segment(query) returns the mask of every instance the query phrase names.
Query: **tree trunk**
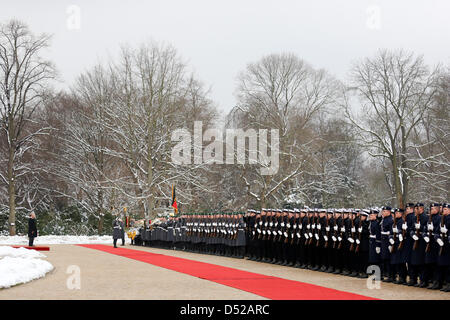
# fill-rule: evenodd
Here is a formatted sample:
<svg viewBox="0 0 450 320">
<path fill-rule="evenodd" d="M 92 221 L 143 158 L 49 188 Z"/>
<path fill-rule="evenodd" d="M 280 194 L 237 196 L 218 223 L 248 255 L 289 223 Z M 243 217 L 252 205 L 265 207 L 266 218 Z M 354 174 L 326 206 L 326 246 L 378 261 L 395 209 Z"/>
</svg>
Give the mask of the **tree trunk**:
<svg viewBox="0 0 450 320">
<path fill-rule="evenodd" d="M 15 197 L 15 188 L 14 165 L 14 155 L 15 147 L 12 145 L 10 145 L 9 155 L 8 168 L 8 180 L 9 184 L 8 188 L 9 202 L 9 232 L 10 236 L 16 235 L 16 228 L 15 224 L 16 220 Z"/>
</svg>

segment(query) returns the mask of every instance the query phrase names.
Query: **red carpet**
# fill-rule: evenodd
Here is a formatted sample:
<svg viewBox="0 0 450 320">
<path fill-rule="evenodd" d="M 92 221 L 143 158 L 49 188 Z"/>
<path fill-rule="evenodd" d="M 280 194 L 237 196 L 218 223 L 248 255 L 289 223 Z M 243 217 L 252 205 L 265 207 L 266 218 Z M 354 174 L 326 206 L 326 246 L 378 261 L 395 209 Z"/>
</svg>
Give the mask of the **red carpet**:
<svg viewBox="0 0 450 320">
<path fill-rule="evenodd" d="M 98 250 L 140 261 L 207 280 L 252 293 L 266 298 L 278 300 L 376 300 L 373 298 L 328 288 L 306 283 L 269 276 L 203 262 L 159 254 L 151 253 L 139 250 L 120 248 L 115 248 L 105 245 L 97 245 L 83 244 L 79 246 Z"/>
<path fill-rule="evenodd" d="M 17 245 L 15 246 L 11 246 L 14 248 L 18 248 L 22 247 L 26 249 L 28 249 L 40 251 L 48 251 L 51 249 L 47 246 L 34 246 L 32 247 L 23 245 L 21 246 Z"/>
</svg>

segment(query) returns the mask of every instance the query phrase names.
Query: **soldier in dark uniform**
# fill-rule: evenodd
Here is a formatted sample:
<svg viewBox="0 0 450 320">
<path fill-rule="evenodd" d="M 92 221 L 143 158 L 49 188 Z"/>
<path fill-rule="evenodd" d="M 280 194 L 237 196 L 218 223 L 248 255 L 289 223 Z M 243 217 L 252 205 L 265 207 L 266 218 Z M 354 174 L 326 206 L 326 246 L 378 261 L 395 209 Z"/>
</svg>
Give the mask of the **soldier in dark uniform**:
<svg viewBox="0 0 450 320">
<path fill-rule="evenodd" d="M 371 209 L 369 217 L 369 258 L 368 262 L 369 266 L 373 265 L 380 266 L 381 260 L 380 254 L 381 252 L 381 226 L 377 218 L 379 211 L 376 209 Z"/>
<path fill-rule="evenodd" d="M 430 218 L 426 228 L 424 231 L 423 236 L 424 239 L 427 244 L 425 252 L 425 266 L 424 283 L 430 285 L 426 288 L 435 290 L 441 288 L 438 278 L 437 268 L 437 264 L 439 249 L 439 245 L 436 238 L 435 239 L 435 234 L 438 234 L 440 230 L 440 226 L 441 218 L 439 214 L 440 208 L 440 203 L 432 203 L 430 206 Z M 428 282 L 434 281 L 431 283 Z"/>
<path fill-rule="evenodd" d="M 350 275 L 350 252 L 351 240 L 351 221 L 349 216 L 350 214 L 350 209 L 344 209 L 343 214 L 343 223 L 341 227 L 341 238 L 342 236 L 341 244 L 342 266 L 343 268 L 341 274 L 344 275 Z"/>
<path fill-rule="evenodd" d="M 424 207 L 423 203 L 417 203 L 414 208 L 415 212 L 414 230 L 411 235 L 414 242 L 412 251 L 411 256 L 411 277 L 408 286 L 424 287 L 424 274 L 425 254 L 425 250 L 426 244 L 424 239 L 422 235 L 423 231 L 427 224 L 428 216 L 424 211 Z M 420 280 L 420 284 L 416 281 L 418 276 Z"/>
<path fill-rule="evenodd" d="M 359 214 L 360 210 L 358 209 L 352 209 L 350 215 L 349 214 L 350 224 L 350 229 L 348 241 L 350 242 L 349 253 L 349 269 L 350 273 L 349 276 L 353 277 L 357 277 L 358 273 L 357 268 L 358 270 L 357 257 L 355 251 L 357 244 L 356 245 L 357 231 L 357 227 L 359 224 Z"/>
<path fill-rule="evenodd" d="M 305 235 L 307 234 L 307 227 L 308 221 L 307 210 L 308 209 L 304 208 L 300 210 L 300 213 L 299 224 L 298 229 L 299 229 L 296 235 L 298 239 L 299 247 L 299 265 L 298 267 L 303 269 L 307 267 L 308 263 L 307 251 L 306 250 L 307 246 L 306 242 L 307 240 Z"/>
<path fill-rule="evenodd" d="M 312 244 L 313 240 L 313 234 L 314 228 L 313 230 L 314 220 L 314 210 L 308 208 L 307 219 L 306 231 L 305 235 L 306 241 L 305 240 L 306 250 L 307 262 L 308 264 L 306 268 L 312 270 L 314 269 L 315 265 L 313 246 Z"/>
<path fill-rule="evenodd" d="M 391 207 L 387 206 L 382 208 L 381 234 L 381 260 L 382 274 L 383 276 L 382 281 L 389 282 L 393 282 L 393 277 L 390 258 L 391 258 L 391 245 L 389 240 L 392 235 L 392 230 L 393 220 L 392 216 Z"/>
<path fill-rule="evenodd" d="M 112 225 L 113 229 L 113 242 L 114 248 L 117 248 L 117 241 L 119 238 L 120 240 L 122 236 L 121 233 L 121 228 L 119 219 L 116 216 L 116 219 L 114 220 Z"/>
<path fill-rule="evenodd" d="M 403 216 L 404 210 L 400 208 L 394 210 L 394 221 L 392 227 L 392 234 L 389 238 L 389 241 L 392 248 L 391 253 L 391 262 L 392 274 L 394 275 L 394 283 L 399 284 L 404 284 L 406 281 L 406 273 L 407 275 L 406 263 L 403 259 L 403 248 L 404 242 L 403 236 L 401 232 L 403 229 L 403 224 L 405 223 L 402 218 Z M 397 277 L 398 275 L 398 279 L 395 279 Z"/>
<path fill-rule="evenodd" d="M 440 247 L 438 257 L 437 263 L 438 267 L 438 274 L 437 278 L 442 287 L 441 291 L 450 292 L 450 237 L 449 233 L 450 227 L 450 204 L 443 204 L 443 209 L 442 218 L 439 228 L 439 232 L 435 235 L 436 241 Z"/>
<path fill-rule="evenodd" d="M 414 203 L 407 203 L 405 210 L 405 222 L 402 226 L 402 234 L 404 241 L 402 252 L 402 260 L 406 263 L 408 275 L 410 279 L 412 278 L 411 255 L 413 245 L 414 241 L 412 238 L 412 234 L 414 233 L 414 222 L 415 218 L 414 213 Z M 408 282 L 402 284 L 408 285 Z"/>
<path fill-rule="evenodd" d="M 357 237 L 355 240 L 356 245 L 355 252 L 357 263 L 357 268 L 358 278 L 366 278 L 367 276 L 366 270 L 367 270 L 369 258 L 369 239 L 370 241 L 369 232 L 369 224 L 368 217 L 371 210 L 363 209 L 360 213 L 357 231 Z"/>
<path fill-rule="evenodd" d="M 333 274 L 339 274 L 343 271 L 344 265 L 343 252 L 342 245 L 343 241 L 343 237 L 345 230 L 345 228 L 342 215 L 343 211 L 342 209 L 336 209 L 335 212 L 335 224 L 333 228 L 334 232 L 332 236 L 333 244 L 333 249 L 336 263 L 335 268 Z"/>
<path fill-rule="evenodd" d="M 325 244 L 326 230 L 325 231 L 327 218 L 327 211 L 324 207 L 318 210 L 318 216 L 316 226 L 317 233 L 316 241 L 316 245 L 315 249 L 317 253 L 317 262 L 318 270 L 324 272 L 327 270 L 328 266 L 326 252 L 325 247 L 324 249 Z"/>
<path fill-rule="evenodd" d="M 325 242 L 324 247 L 324 254 L 326 257 L 327 268 L 325 271 L 328 273 L 333 273 L 336 266 L 335 255 L 334 251 L 335 251 L 334 245 L 335 241 L 333 240 L 334 232 L 335 221 L 334 214 L 334 210 L 328 208 L 327 212 L 327 216 L 325 224 L 324 237 Z"/>
</svg>

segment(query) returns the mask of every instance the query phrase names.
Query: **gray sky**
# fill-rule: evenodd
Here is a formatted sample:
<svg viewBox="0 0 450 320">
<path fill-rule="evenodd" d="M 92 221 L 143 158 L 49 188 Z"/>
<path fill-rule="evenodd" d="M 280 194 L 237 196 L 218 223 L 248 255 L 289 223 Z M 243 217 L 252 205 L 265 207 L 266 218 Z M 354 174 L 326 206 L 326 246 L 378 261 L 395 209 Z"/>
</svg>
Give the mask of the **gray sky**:
<svg viewBox="0 0 450 320">
<path fill-rule="evenodd" d="M 263 0 L 156 0 L 148 1 L 90 0 L 50 1 L 0 0 L 0 21 L 5 22 L 14 17 L 26 22 L 35 33 L 47 32 L 54 35 L 49 56 L 56 64 L 63 81 L 63 87 L 68 87 L 80 73 L 96 63 L 118 54 L 120 44 L 128 43 L 136 46 L 140 43 L 151 39 L 172 44 L 199 78 L 212 89 L 211 96 L 216 102 L 219 108 L 226 112 L 235 104 L 234 93 L 237 73 L 244 69 L 247 63 L 256 61 L 266 54 L 286 51 L 295 53 L 317 68 L 324 68 L 344 81 L 353 60 L 373 55 L 378 48 L 405 49 L 424 55 L 429 64 L 443 63 L 450 65 L 450 25 L 449 21 L 450 1 L 446 0 L 411 1 L 353 0 L 306 1 L 292 0 L 267 1 Z M 79 9 L 79 28 L 77 28 L 77 14 L 71 5 Z"/>
</svg>

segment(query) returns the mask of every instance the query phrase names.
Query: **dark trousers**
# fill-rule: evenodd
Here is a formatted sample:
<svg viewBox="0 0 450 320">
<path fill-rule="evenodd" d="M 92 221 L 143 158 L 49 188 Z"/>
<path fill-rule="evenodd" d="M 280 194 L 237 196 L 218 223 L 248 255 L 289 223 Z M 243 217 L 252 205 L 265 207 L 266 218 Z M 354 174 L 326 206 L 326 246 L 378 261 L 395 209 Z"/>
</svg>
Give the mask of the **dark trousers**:
<svg viewBox="0 0 450 320">
<path fill-rule="evenodd" d="M 436 275 L 437 274 L 436 269 L 436 265 L 435 263 L 431 263 L 429 264 L 425 264 L 424 271 L 423 281 L 426 283 L 432 280 L 437 280 Z"/>
<path fill-rule="evenodd" d="M 33 246 L 34 238 L 35 237 L 29 237 L 29 246 Z"/>
<path fill-rule="evenodd" d="M 117 247 L 117 239 L 113 239 L 114 248 L 115 247 Z"/>
<path fill-rule="evenodd" d="M 390 259 L 383 259 L 381 263 L 381 274 L 385 277 L 393 278 L 392 271 L 392 266 L 390 263 Z"/>
</svg>

